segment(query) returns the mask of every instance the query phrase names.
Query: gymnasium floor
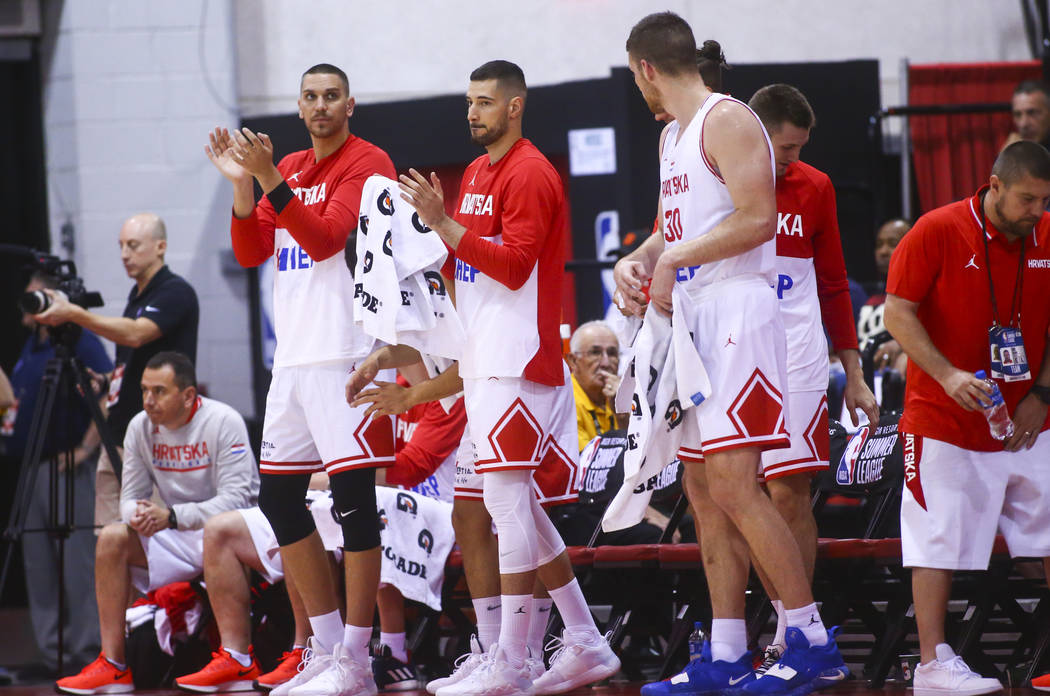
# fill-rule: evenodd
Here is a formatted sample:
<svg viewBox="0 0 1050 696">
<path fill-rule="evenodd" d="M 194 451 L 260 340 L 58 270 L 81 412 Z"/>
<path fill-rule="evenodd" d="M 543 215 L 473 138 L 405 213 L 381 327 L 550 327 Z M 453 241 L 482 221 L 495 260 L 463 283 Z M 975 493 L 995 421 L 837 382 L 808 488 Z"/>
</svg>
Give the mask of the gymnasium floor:
<svg viewBox="0 0 1050 696">
<path fill-rule="evenodd" d="M 861 695 L 870 696 L 875 693 L 884 696 L 905 696 L 911 693 L 910 689 L 899 686 L 889 686 L 876 691 L 868 689 L 863 682 L 855 682 L 819 693 L 831 695 Z M 573 696 L 638 696 L 641 684 L 637 683 L 628 683 L 619 685 L 589 689 L 579 689 L 569 693 Z M 52 696 L 54 692 L 50 683 L 34 686 L 9 687 L 0 689 L 4 696 Z M 1011 688 L 1002 692 L 1008 696 L 1025 696 L 1045 693 L 1029 688 Z M 183 696 L 188 692 L 173 690 L 157 690 L 140 692 L 160 696 Z M 396 692 L 405 696 L 428 696 L 424 690 Z"/>
</svg>

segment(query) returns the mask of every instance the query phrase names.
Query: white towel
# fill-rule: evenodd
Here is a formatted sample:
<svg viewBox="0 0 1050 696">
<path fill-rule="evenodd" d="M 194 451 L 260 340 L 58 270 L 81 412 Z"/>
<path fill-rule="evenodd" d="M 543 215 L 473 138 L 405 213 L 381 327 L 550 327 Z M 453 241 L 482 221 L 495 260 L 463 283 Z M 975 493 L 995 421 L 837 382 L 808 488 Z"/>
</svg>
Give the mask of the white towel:
<svg viewBox="0 0 1050 696">
<path fill-rule="evenodd" d="M 354 322 L 367 334 L 387 343 L 410 345 L 422 353 L 441 358 L 458 359 L 466 336 L 440 273 L 448 252 L 439 236 L 421 222 L 413 208 L 399 198 L 398 182 L 374 174 L 364 184 L 356 247 Z"/>
<path fill-rule="evenodd" d="M 455 541 L 451 520 L 452 504 L 399 488 L 376 486 L 377 507 L 380 517 L 380 542 L 382 550 L 381 581 L 395 586 L 405 598 L 423 603 L 437 611 L 441 611 L 441 590 L 445 563 Z M 332 513 L 332 500 L 330 492 L 326 491 L 311 501 L 310 509 L 326 550 L 340 550 L 342 545 L 342 530 Z"/>
<path fill-rule="evenodd" d="M 645 483 L 656 478 L 665 467 L 675 459 L 681 443 L 683 430 L 680 426 L 687 410 L 702 403 L 711 393 L 710 379 L 691 339 L 685 319 L 688 299 L 676 285 L 672 293 L 672 314 L 680 320 L 674 321 L 650 306 L 632 346 L 633 356 L 616 396 L 616 412 L 629 411 L 628 448 L 624 457 L 624 483 L 605 511 L 602 524 L 604 531 L 613 531 L 634 525 L 642 520 L 654 489 Z"/>
<path fill-rule="evenodd" d="M 395 586 L 405 598 L 423 603 L 437 611 L 441 611 L 441 591 L 445 563 L 455 541 L 451 520 L 452 504 L 407 491 L 388 487 L 377 487 L 377 503 L 381 520 L 381 537 L 382 554 L 381 581 Z"/>
</svg>

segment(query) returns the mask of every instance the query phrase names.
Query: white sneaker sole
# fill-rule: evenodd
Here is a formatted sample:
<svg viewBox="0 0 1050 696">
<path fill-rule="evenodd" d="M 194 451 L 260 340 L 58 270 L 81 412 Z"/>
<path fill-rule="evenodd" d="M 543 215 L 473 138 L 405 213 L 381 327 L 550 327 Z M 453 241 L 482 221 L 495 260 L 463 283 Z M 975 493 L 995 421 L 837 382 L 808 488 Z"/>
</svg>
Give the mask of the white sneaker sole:
<svg viewBox="0 0 1050 696">
<path fill-rule="evenodd" d="M 415 690 L 419 688 L 420 684 L 419 680 L 415 679 L 406 680 L 397 682 L 393 682 L 378 690 L 381 692 L 394 691 L 400 691 Z"/>
<path fill-rule="evenodd" d="M 134 686 L 125 684 L 113 684 L 105 686 L 88 689 L 81 689 L 69 687 L 60 687 L 56 685 L 56 690 L 64 693 L 73 694 L 80 696 L 91 696 L 97 694 L 110 694 L 129 693 L 134 691 Z"/>
<path fill-rule="evenodd" d="M 426 691 L 432 695 L 436 696 L 438 690 L 453 686 L 468 678 L 474 671 L 473 669 L 465 674 L 456 678 L 450 677 L 452 676 L 432 680 L 426 684 Z"/>
<path fill-rule="evenodd" d="M 432 680 L 426 684 L 425 689 L 429 694 L 436 696 L 438 690 L 447 686 L 451 686 L 460 680 L 450 681 L 450 677 L 445 677 Z"/>
<path fill-rule="evenodd" d="M 247 691 L 255 691 L 254 681 L 250 680 L 237 680 L 213 685 L 200 685 L 182 684 L 176 681 L 177 688 L 186 691 L 201 693 L 234 692 Z"/>
<path fill-rule="evenodd" d="M 620 662 L 617 657 L 615 664 L 603 664 L 597 665 L 576 676 L 569 680 L 564 680 L 555 684 L 541 685 L 537 683 L 532 691 L 535 696 L 548 696 L 554 694 L 559 694 L 615 675 L 620 670 Z M 547 671 L 544 676 L 551 673 Z"/>
<path fill-rule="evenodd" d="M 947 694 L 954 696 L 978 696 L 1002 691 L 1004 687 L 1000 684 L 993 686 L 980 687 L 968 689 L 952 689 L 921 687 L 913 687 L 914 696 L 944 696 Z"/>
</svg>

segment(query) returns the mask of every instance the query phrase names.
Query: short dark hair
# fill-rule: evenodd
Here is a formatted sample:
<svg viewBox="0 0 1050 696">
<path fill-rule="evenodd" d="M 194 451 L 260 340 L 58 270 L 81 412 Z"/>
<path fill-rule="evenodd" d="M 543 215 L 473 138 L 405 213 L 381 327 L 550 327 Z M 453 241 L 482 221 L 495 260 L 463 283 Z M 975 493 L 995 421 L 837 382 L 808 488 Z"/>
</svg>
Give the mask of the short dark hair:
<svg viewBox="0 0 1050 696">
<path fill-rule="evenodd" d="M 725 56 L 719 42 L 710 39 L 704 41 L 703 46 L 696 51 L 696 65 L 706 86 L 713 92 L 721 92 L 723 83 L 723 67 L 728 68 Z"/>
<path fill-rule="evenodd" d="M 1035 92 L 1041 92 L 1046 99 L 1050 102 L 1050 85 L 1040 80 L 1025 80 L 1018 84 L 1013 93 L 1014 96 L 1021 94 L 1029 94 Z"/>
<path fill-rule="evenodd" d="M 992 170 L 992 174 L 998 177 L 1005 186 L 1010 186 L 1023 178 L 1027 175 L 1043 181 L 1050 181 L 1050 154 L 1042 144 L 1029 141 L 1018 141 L 1004 148 L 995 161 Z"/>
<path fill-rule="evenodd" d="M 499 88 L 522 96 L 526 95 L 527 87 L 523 71 L 517 64 L 504 60 L 492 60 L 483 64 L 472 71 L 469 77 L 470 81 L 479 81 L 496 80 Z"/>
<path fill-rule="evenodd" d="M 748 103 L 749 107 L 756 113 L 769 133 L 777 131 L 785 122 L 800 128 L 808 130 L 813 128 L 816 122 L 815 116 L 808 101 L 801 91 L 790 85 L 779 83 L 764 86 L 754 94 Z"/>
<path fill-rule="evenodd" d="M 342 83 L 345 93 L 349 96 L 349 83 L 348 78 L 345 72 L 336 66 L 326 63 L 321 63 L 311 67 L 302 74 L 300 83 L 301 87 L 303 81 L 307 75 L 320 74 L 326 74 L 335 75 L 339 77 Z"/>
<path fill-rule="evenodd" d="M 146 364 L 145 369 L 158 369 L 169 365 L 174 373 L 174 380 L 179 389 L 183 390 L 191 386 L 196 388 L 197 384 L 194 366 L 192 362 L 185 354 L 175 351 L 163 351 L 154 355 Z"/>
<path fill-rule="evenodd" d="M 662 12 L 648 15 L 638 22 L 632 29 L 626 43 L 626 49 L 631 56 L 639 60 L 643 59 L 662 72 L 673 76 L 697 71 L 697 51 L 693 32 L 686 21 L 673 12 Z"/>
</svg>

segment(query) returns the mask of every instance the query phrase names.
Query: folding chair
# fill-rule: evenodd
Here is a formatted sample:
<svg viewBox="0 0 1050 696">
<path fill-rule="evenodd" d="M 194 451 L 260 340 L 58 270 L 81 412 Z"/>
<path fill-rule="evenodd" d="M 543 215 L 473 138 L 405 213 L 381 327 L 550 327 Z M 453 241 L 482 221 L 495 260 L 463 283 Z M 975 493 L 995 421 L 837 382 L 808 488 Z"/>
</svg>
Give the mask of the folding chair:
<svg viewBox="0 0 1050 696">
<path fill-rule="evenodd" d="M 865 671 L 871 678 L 873 686 L 881 686 L 890 668 L 896 661 L 899 633 L 907 623 L 911 601 L 910 576 L 900 565 L 899 513 L 904 477 L 902 446 L 897 430 L 900 413 L 883 413 L 877 426 L 866 426 L 849 437 L 840 423 L 833 422 L 831 428 L 832 449 L 829 469 L 815 477 L 813 507 L 819 525 L 827 533 L 830 519 L 838 526 L 848 526 L 856 538 L 822 538 L 819 543 L 813 595 L 822 603 L 822 614 L 826 625 L 843 625 L 851 618 L 859 619 L 875 638 L 872 653 L 865 665 Z M 855 501 L 856 505 L 836 518 L 830 517 L 830 501 L 836 498 Z M 886 610 L 878 611 L 876 602 L 886 602 Z"/>
<path fill-rule="evenodd" d="M 670 540 L 688 505 L 681 492 L 680 466 L 677 471 L 668 471 L 652 483 L 654 500 L 676 500 L 669 523 L 656 543 L 621 545 L 601 544 L 601 515 L 594 516 L 595 524 L 586 547 L 570 547 L 569 553 L 590 604 L 610 604 L 610 615 L 605 625 L 611 647 L 619 651 L 628 632 L 637 637 L 655 637 L 663 631 L 654 629 L 654 621 L 659 623 L 659 612 L 652 611 L 666 599 L 664 576 L 659 567 L 659 549 Z M 587 448 L 588 464 L 580 494 L 580 506 L 604 510 L 623 482 L 623 456 L 627 446 L 626 431 L 621 429 L 605 433 L 593 449 Z M 641 678 L 641 665 L 621 654 L 624 672 L 633 679 Z M 553 614 L 547 632 L 556 634 L 561 628 L 560 618 Z M 644 617 L 645 621 L 632 621 L 632 617 Z"/>
</svg>

